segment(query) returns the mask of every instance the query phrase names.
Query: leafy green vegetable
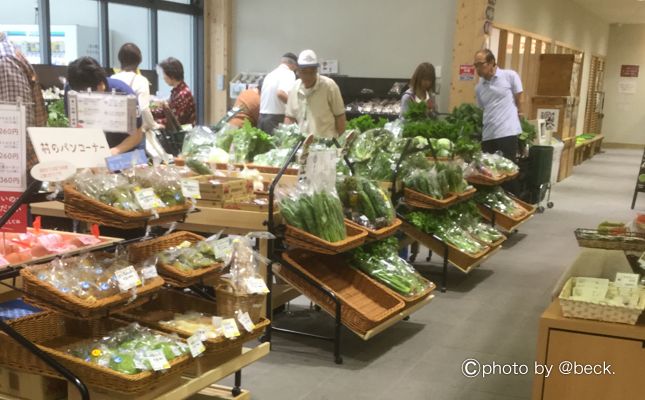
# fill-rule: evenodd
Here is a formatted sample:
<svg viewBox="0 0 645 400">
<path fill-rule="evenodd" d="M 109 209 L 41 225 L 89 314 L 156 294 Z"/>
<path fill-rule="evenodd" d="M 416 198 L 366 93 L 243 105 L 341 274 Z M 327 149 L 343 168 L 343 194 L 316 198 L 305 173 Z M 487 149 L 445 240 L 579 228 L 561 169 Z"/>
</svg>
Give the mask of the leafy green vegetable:
<svg viewBox="0 0 645 400">
<path fill-rule="evenodd" d="M 362 115 L 352 119 L 347 122 L 347 130 L 353 129 L 357 129 L 361 132 L 365 132 L 372 129 L 379 128 L 383 128 L 387 122 L 387 119 L 381 117 L 375 122 L 373 118 L 369 115 Z"/>
<path fill-rule="evenodd" d="M 354 221 L 364 226 L 371 228 L 381 228 L 392 224 L 395 217 L 394 209 L 390 200 L 383 190 L 375 182 L 359 177 L 348 176 L 337 181 L 336 187 L 348 217 Z"/>
<path fill-rule="evenodd" d="M 47 109 L 48 114 L 47 127 L 69 127 L 69 120 L 65 113 L 64 106 L 64 99 L 57 99 L 48 104 Z"/>
<path fill-rule="evenodd" d="M 280 201 L 280 205 L 282 213 L 287 223 L 297 228 L 302 229 L 324 240 L 331 242 L 336 242 L 346 238 L 346 231 L 344 223 L 344 216 L 342 206 L 340 200 L 332 194 L 325 191 L 316 191 L 312 195 L 303 193 L 294 198 L 286 197 Z"/>
</svg>

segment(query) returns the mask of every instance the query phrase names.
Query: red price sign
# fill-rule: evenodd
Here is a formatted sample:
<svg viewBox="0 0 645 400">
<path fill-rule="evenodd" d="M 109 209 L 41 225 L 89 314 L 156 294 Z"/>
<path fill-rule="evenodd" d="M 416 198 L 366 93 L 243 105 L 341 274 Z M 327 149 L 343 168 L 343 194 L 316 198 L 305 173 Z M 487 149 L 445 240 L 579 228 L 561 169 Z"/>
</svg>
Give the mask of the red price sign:
<svg viewBox="0 0 645 400">
<path fill-rule="evenodd" d="M 22 205 L 7 222 L 3 227 L 0 227 L 0 232 L 26 233 L 27 223 L 27 205 Z M 21 192 L 0 192 L 0 215 L 4 215 L 7 211 L 15 202 L 21 194 Z"/>
</svg>

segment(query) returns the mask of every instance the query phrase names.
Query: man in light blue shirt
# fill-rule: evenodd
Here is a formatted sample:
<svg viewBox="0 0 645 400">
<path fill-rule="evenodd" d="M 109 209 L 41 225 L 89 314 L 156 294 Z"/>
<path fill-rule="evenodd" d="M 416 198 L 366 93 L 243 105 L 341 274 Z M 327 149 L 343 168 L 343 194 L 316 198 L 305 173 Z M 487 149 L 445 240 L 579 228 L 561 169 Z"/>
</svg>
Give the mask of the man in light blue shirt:
<svg viewBox="0 0 645 400">
<path fill-rule="evenodd" d="M 521 81 L 519 76 L 515 71 L 502 69 L 497 66 L 493 53 L 487 49 L 478 51 L 475 55 L 474 62 L 480 80 L 476 87 L 476 97 L 478 105 L 483 109 L 483 121 L 482 150 L 488 153 L 494 153 L 500 150 L 505 158 L 516 161 L 518 149 L 518 136 L 522 131 L 519 118 L 519 108 L 521 96 L 523 90 Z"/>
</svg>

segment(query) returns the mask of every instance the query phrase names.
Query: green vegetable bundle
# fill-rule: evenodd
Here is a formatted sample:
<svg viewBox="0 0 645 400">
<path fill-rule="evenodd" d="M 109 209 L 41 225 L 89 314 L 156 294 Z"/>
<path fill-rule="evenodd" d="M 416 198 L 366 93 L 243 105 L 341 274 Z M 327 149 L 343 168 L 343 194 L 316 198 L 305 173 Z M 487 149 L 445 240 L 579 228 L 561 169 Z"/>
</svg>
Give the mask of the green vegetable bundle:
<svg viewBox="0 0 645 400">
<path fill-rule="evenodd" d="M 168 249 L 159 254 L 159 261 L 167 265 L 171 265 L 176 268 L 182 271 L 191 271 L 212 266 L 223 261 L 215 255 L 214 245 L 216 241 L 208 241 L 204 240 L 187 247 L 176 247 Z"/>
<path fill-rule="evenodd" d="M 466 231 L 474 238 L 479 241 L 488 244 L 494 243 L 504 238 L 503 234 L 494 227 L 487 223 L 484 223 L 475 202 L 471 200 L 452 207 L 446 211 L 449 218 Z"/>
<path fill-rule="evenodd" d="M 463 172 L 460 166 L 455 163 L 437 163 L 432 167 L 425 169 L 419 169 L 413 170 L 407 173 L 404 179 L 405 186 L 409 188 L 428 195 L 436 199 L 442 199 L 451 193 L 461 193 L 465 191 L 468 185 L 463 177 Z"/>
<path fill-rule="evenodd" d="M 499 187 L 495 187 L 494 189 L 486 191 L 486 190 L 481 191 L 476 197 L 476 201 L 480 204 L 483 204 L 501 213 L 513 218 L 518 218 L 527 214 L 527 211 L 514 200 L 505 193 L 504 190 Z"/>
<path fill-rule="evenodd" d="M 363 246 L 353 251 L 352 258 L 352 265 L 404 296 L 412 297 L 420 294 L 427 290 L 430 284 L 427 280 L 423 279 L 414 268 L 397 254 L 398 246 L 398 241 L 394 238 L 388 238 L 388 239 Z"/>
<path fill-rule="evenodd" d="M 282 215 L 288 224 L 305 231 L 324 240 L 331 242 L 337 242 L 346 238 L 346 232 L 342 205 L 338 197 L 335 194 L 322 190 L 312 192 L 313 194 L 302 193 L 294 197 L 285 197 L 280 200 L 280 207 Z"/>
<path fill-rule="evenodd" d="M 353 129 L 357 129 L 361 132 L 365 132 L 372 129 L 379 128 L 383 128 L 387 122 L 387 119 L 381 117 L 376 121 L 369 115 L 362 115 L 352 119 L 347 122 L 347 130 Z"/>
<path fill-rule="evenodd" d="M 153 369 L 148 357 L 149 352 L 155 350 L 161 350 L 169 362 L 188 353 L 189 349 L 186 343 L 172 337 L 154 332 L 149 329 L 134 323 L 126 327 L 115 330 L 102 337 L 91 342 L 73 346 L 67 352 L 90 363 L 109 368 L 121 373 L 130 375 Z"/>
<path fill-rule="evenodd" d="M 234 130 L 227 130 L 216 138 L 216 145 L 221 148 L 228 151 L 234 146 L 234 162 L 251 162 L 256 155 L 265 153 L 274 148 L 275 148 L 274 139 L 268 134 L 257 128 L 254 128 L 248 120 L 244 122 L 241 128 Z"/>
<path fill-rule="evenodd" d="M 359 177 L 348 176 L 338 180 L 337 179 L 336 188 L 347 215 L 354 221 L 369 228 L 376 229 L 391 225 L 395 218 L 395 213 L 391 201 L 385 192 L 375 182 Z"/>
</svg>

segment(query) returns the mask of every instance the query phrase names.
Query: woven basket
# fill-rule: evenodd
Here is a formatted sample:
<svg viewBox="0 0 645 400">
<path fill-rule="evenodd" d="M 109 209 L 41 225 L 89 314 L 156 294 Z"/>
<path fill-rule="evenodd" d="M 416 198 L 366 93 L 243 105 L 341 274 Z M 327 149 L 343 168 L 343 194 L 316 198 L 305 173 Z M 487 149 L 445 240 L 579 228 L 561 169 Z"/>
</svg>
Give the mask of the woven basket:
<svg viewBox="0 0 645 400">
<path fill-rule="evenodd" d="M 391 236 L 397 232 L 402 223 L 401 219 L 395 218 L 393 223 L 391 225 L 378 229 L 372 229 L 363 226 L 353 221 L 348 221 L 348 223 L 358 228 L 366 231 L 368 238 L 379 240 Z"/>
<path fill-rule="evenodd" d="M 490 251 L 490 249 L 473 255 L 463 252 L 456 247 L 449 243 L 446 243 L 448 250 L 448 261 L 466 273 L 474 265 L 482 260 Z M 444 242 L 427 233 L 423 232 L 410 224 L 404 222 L 401 228 L 406 234 L 427 247 L 440 257 L 443 257 L 444 253 Z"/>
<path fill-rule="evenodd" d="M 340 255 L 332 256 L 324 256 L 299 250 L 294 250 L 283 254 L 283 260 L 322 286 L 331 290 L 341 302 L 341 315 L 342 323 L 360 334 L 364 334 L 371 329 L 395 315 L 405 307 L 405 303 L 380 284 L 351 267 L 345 257 Z M 300 276 L 289 268 L 278 266 L 277 272 L 279 276 L 288 282 L 330 314 L 335 315 L 335 303 L 319 290 L 313 287 Z"/>
<path fill-rule="evenodd" d="M 473 187 L 461 193 L 452 193 L 458 197 L 458 201 L 464 201 L 469 199 L 473 197 L 477 191 L 476 188 Z"/>
<path fill-rule="evenodd" d="M 285 241 L 292 246 L 297 247 L 304 248 L 308 250 L 324 254 L 339 254 L 362 245 L 365 241 L 368 233 L 363 228 L 353 224 L 349 220 L 345 220 L 347 238 L 336 242 L 330 242 L 297 228 L 287 224 L 285 234 Z"/>
<path fill-rule="evenodd" d="M 594 248 L 614 250 L 635 251 L 645 252 L 645 234 L 641 233 L 629 233 L 618 235 L 605 235 L 612 238 L 610 239 L 595 239 L 585 238 L 585 235 L 592 234 L 600 234 L 597 230 L 577 228 L 575 232 L 576 239 L 580 247 Z"/>
<path fill-rule="evenodd" d="M 131 229 L 140 228 L 149 225 L 157 225 L 177 221 L 183 218 L 190 209 L 190 205 L 186 205 L 160 208 L 156 210 L 160 218 L 154 219 L 153 213 L 149 211 L 134 212 L 122 210 L 105 204 L 81 193 L 71 184 L 64 184 L 64 190 L 65 212 L 70 218 L 78 220 L 121 229 Z"/>
<path fill-rule="evenodd" d="M 262 320 L 262 312 L 266 303 L 266 294 L 236 294 L 233 289 L 230 282 L 221 279 L 215 288 L 216 304 L 216 312 L 218 316 L 229 318 L 236 318 L 236 311 L 248 312 L 251 319 L 254 324 Z"/>
<path fill-rule="evenodd" d="M 495 224 L 510 232 L 518 225 L 531 217 L 536 212 L 536 207 L 520 200 L 516 198 L 512 198 L 516 203 L 528 212 L 520 217 L 511 217 L 496 210 L 492 210 L 482 205 L 478 205 L 480 213 L 486 220 L 491 221 L 493 213 L 495 214 Z"/>
<path fill-rule="evenodd" d="M 156 330 L 177 334 L 183 338 L 191 337 L 193 333 L 170 327 L 158 322 L 172 320 L 175 314 L 183 314 L 189 312 L 197 312 L 216 316 L 216 303 L 175 290 L 165 290 L 156 294 L 152 301 L 141 307 L 117 315 L 118 318 L 140 323 Z M 260 318 L 253 332 L 249 333 L 245 330 L 240 331 L 241 335 L 234 340 L 222 337 L 205 340 L 204 344 L 207 352 L 220 352 L 242 347 L 244 343 L 259 337 L 270 322 L 266 318 Z"/>
<path fill-rule="evenodd" d="M 49 309 L 59 312 L 73 318 L 100 318 L 112 313 L 126 308 L 138 306 L 149 300 L 148 296 L 163 287 L 164 281 L 160 276 L 147 280 L 144 285 L 136 288 L 137 298 L 132 302 L 132 292 L 121 293 L 99 300 L 82 299 L 70 293 L 63 293 L 47 282 L 40 280 L 37 276 L 39 271 L 50 268 L 47 264 L 36 266 L 21 269 L 20 274 L 23 279 L 24 300 L 29 303 L 40 308 Z"/>
<path fill-rule="evenodd" d="M 102 337 L 113 330 L 127 325 L 127 323 L 110 318 L 106 319 L 88 321 L 69 319 L 55 313 L 40 313 L 9 322 L 10 326 L 27 339 L 34 343 L 42 350 L 52 356 L 89 386 L 114 392 L 118 392 L 134 396 L 150 390 L 172 379 L 180 374 L 190 366 L 190 356 L 186 355 L 176 358 L 170 362 L 171 368 L 162 373 L 149 371 L 131 375 L 123 374 L 104 367 L 89 363 L 68 353 L 66 349 L 71 345 Z"/>
<path fill-rule="evenodd" d="M 502 184 L 506 180 L 506 176 L 502 175 L 496 179 L 494 178 L 479 174 L 475 174 L 466 177 L 467 182 L 477 185 L 488 186 L 496 186 Z"/>
<path fill-rule="evenodd" d="M 404 196 L 406 203 L 414 207 L 420 208 L 433 209 L 437 209 L 449 207 L 453 204 L 458 200 L 458 196 L 454 194 L 449 194 L 446 198 L 442 199 L 437 199 L 425 194 L 409 188 L 404 188 Z"/>
<path fill-rule="evenodd" d="M 419 275 L 420 280 L 424 281 L 427 287 L 424 291 L 416 295 L 410 296 L 406 296 L 389 287 L 388 285 L 374 277 L 372 277 L 363 271 L 357 268 L 353 268 L 359 273 L 365 275 L 366 278 L 372 280 L 376 284 L 380 286 L 391 294 L 395 297 L 400 299 L 405 302 L 405 309 L 419 302 L 424 299 L 432 292 L 437 288 L 434 283 L 430 281 Z"/>
<path fill-rule="evenodd" d="M 639 303 L 637 308 L 631 308 L 599 304 L 575 300 L 570 299 L 573 286 L 573 278 L 569 278 L 565 284 L 559 296 L 559 300 L 563 316 L 568 317 L 587 319 L 628 324 L 635 325 L 639 318 L 645 307 L 645 288 L 641 287 Z"/>
<path fill-rule="evenodd" d="M 133 244 L 128 247 L 131 261 L 135 263 L 141 262 L 152 256 L 157 254 L 171 247 L 175 247 L 184 242 L 196 243 L 205 239 L 204 237 L 190 232 L 181 231 L 149 240 L 138 242 Z M 217 263 L 207 267 L 188 271 L 184 271 L 159 261 L 157 265 L 160 273 L 168 283 L 180 287 L 187 287 L 197 283 L 204 278 L 219 273 L 225 265 L 222 263 Z"/>
</svg>

